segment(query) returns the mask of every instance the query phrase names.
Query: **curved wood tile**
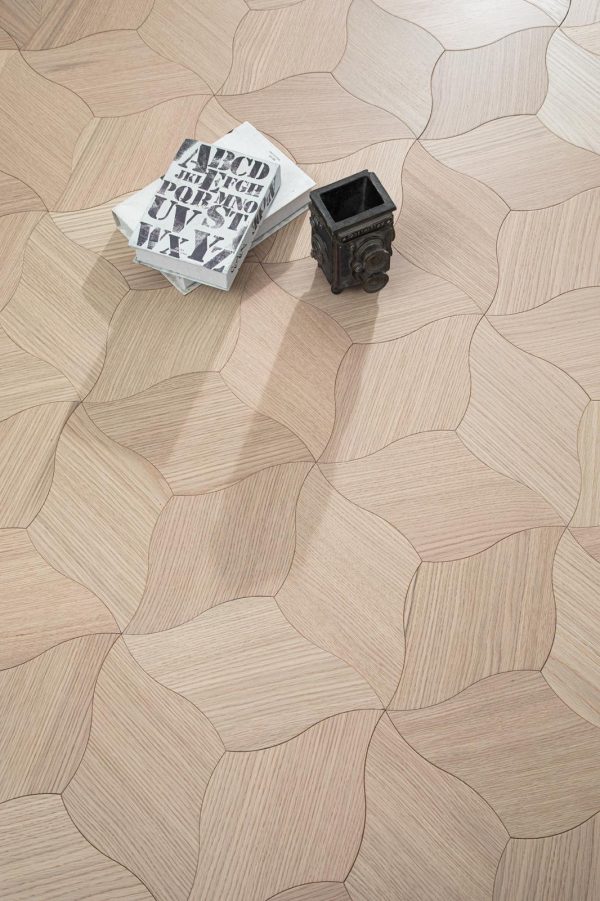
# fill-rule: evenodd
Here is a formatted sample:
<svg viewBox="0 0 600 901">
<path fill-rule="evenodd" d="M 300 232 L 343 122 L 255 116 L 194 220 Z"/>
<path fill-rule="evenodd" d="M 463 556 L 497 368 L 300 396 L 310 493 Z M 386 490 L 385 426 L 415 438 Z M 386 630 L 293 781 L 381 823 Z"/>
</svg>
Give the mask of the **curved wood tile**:
<svg viewBox="0 0 600 901">
<path fill-rule="evenodd" d="M 243 18 L 248 14 L 248 7 L 243 0 L 228 0 L 227 4 L 219 0 L 203 0 L 202 5 L 191 5 L 185 0 L 154 0 L 151 12 L 139 29 L 140 36 L 159 54 L 196 72 L 207 82 L 212 91 L 217 91 L 223 83 L 231 66 L 234 35 Z"/>
<path fill-rule="evenodd" d="M 165 630 L 190 620 L 211 607 L 236 598 L 274 595 L 284 581 L 293 557 L 295 540 L 295 507 L 300 488 L 310 468 L 309 463 L 295 463 L 265 469 L 225 489 L 198 496 L 173 498 L 160 519 L 152 539 L 147 587 L 139 607 L 127 631 L 135 633 L 144 633 Z"/>
<path fill-rule="evenodd" d="M 539 672 L 515 672 L 493 676 L 467 689 L 458 696 L 432 708 L 414 711 L 389 712 L 396 726 L 414 748 L 435 764 L 466 782 L 487 800 L 500 817 L 513 837 L 542 836 L 572 828 L 596 812 L 600 806 L 600 730 L 575 714 L 557 697 Z"/>
<path fill-rule="evenodd" d="M 225 384 L 218 373 L 194 373 L 167 380 L 132 397 L 106 403 L 86 403 L 86 410 L 92 419 L 106 435 L 149 460 L 163 475 L 175 494 L 197 494 L 224 488 L 270 466 L 279 464 L 313 460 L 303 442 L 278 422 L 260 414 L 240 402 Z"/>
<path fill-rule="evenodd" d="M 567 13 L 571 4 L 570 0 L 528 0 L 539 8 L 549 16 L 557 24 L 561 24 Z"/>
<path fill-rule="evenodd" d="M 592 901 L 600 895 L 600 816 L 596 815 L 583 824 L 563 833 L 542 839 L 526 840 L 510 840 L 499 866 L 494 889 L 494 901 Z"/>
<path fill-rule="evenodd" d="M 592 24 L 600 21 L 600 0 L 571 0 L 568 13 L 564 21 L 565 26 L 576 26 Z"/>
<path fill-rule="evenodd" d="M 467 132 L 486 122 L 508 116 L 537 112 L 545 97 L 548 82 L 545 59 L 546 49 L 554 28 L 535 28 L 513 33 L 493 43 L 466 51 L 446 52 L 434 70 L 432 80 L 433 111 L 424 134 L 425 139 L 440 139 Z M 501 151 L 510 151 L 512 147 L 500 145 Z M 425 145 L 435 155 L 435 145 Z"/>
<path fill-rule="evenodd" d="M 368 680 L 386 704 L 396 688 L 404 657 L 403 606 L 409 585 L 419 562 L 419 557 L 406 539 L 382 520 L 353 505 L 331 488 L 316 468 L 310 473 L 300 493 L 296 515 L 296 549 L 291 569 L 277 596 L 277 601 L 287 619 L 309 640 L 349 663 Z"/>
<path fill-rule="evenodd" d="M 48 50 L 37 50 L 24 53 L 25 60 L 41 75 L 68 88 L 83 99 L 97 117 L 126 116 L 180 96 L 211 93 L 209 87 L 199 76 L 159 55 L 142 40 L 136 31 L 112 31 L 89 36 L 66 46 Z"/>
<path fill-rule="evenodd" d="M 396 228 L 396 247 L 414 264 L 453 283 L 473 299 L 483 311 L 489 306 L 497 286 L 498 270 L 496 255 L 496 244 L 500 228 L 508 209 L 501 199 L 485 186 L 441 164 L 425 151 L 421 145 L 415 143 L 407 156 L 403 171 L 403 204 Z"/>
<path fill-rule="evenodd" d="M 0 314 L 0 321 L 12 339 L 28 352 L 52 365 L 66 377 L 82 397 L 90 390 L 100 373 L 104 359 L 109 322 L 114 311 L 127 290 L 126 283 L 107 262 L 65 238 L 47 215 L 31 235 L 26 249 L 20 282 L 10 302 Z"/>
<path fill-rule="evenodd" d="M 430 901 L 480 901 L 491 896 L 495 871 L 507 839 L 506 831 L 489 807 L 466 786 L 432 766 L 412 750 L 385 715 L 378 725 L 368 752 L 365 776 L 366 814 L 365 830 L 358 856 L 346 881 L 352 901 L 396 901 L 400 898 L 426 898 Z"/>
<path fill-rule="evenodd" d="M 76 826 L 91 843 L 136 874 L 149 888 L 156 901 L 175 901 L 187 899 L 194 875 L 198 851 L 198 824 L 201 805 L 208 781 L 223 751 L 219 738 L 207 719 L 190 705 L 152 680 L 134 661 L 122 642 L 118 642 L 108 656 L 96 685 L 92 726 L 84 757 L 74 777 L 63 794 L 64 803 Z"/>
<path fill-rule="evenodd" d="M 0 257 L 0 311 L 7 305 L 18 285 L 21 276 L 23 259 L 29 237 L 42 217 L 42 212 L 11 213 L 0 217 L 0 241 L 3 251 Z"/>
<path fill-rule="evenodd" d="M 474 335 L 470 351 L 471 377 L 471 395 L 468 408 L 457 432 L 468 448 L 480 459 L 494 469 L 525 484 L 546 499 L 559 513 L 566 525 L 577 506 L 580 486 L 580 472 L 577 448 L 577 432 L 588 398 L 580 386 L 560 370 L 543 360 L 525 353 L 498 334 L 488 322 L 482 322 Z"/>
<path fill-rule="evenodd" d="M 7 214 L 33 211 L 46 209 L 42 200 L 32 188 L 19 179 L 0 171 L 0 216 L 6 216 Z"/>
<path fill-rule="evenodd" d="M 579 193 L 597 186 L 600 182 L 600 156 L 562 140 L 546 128 L 536 116 L 516 116 L 491 122 L 466 134 L 444 140 L 423 142 L 426 149 L 439 161 L 452 168 L 485 183 L 499 194 L 513 210 L 534 209 L 560 203 Z"/>
<path fill-rule="evenodd" d="M 469 452 L 461 440 L 452 432 L 431 432 L 412 436 L 396 442 L 368 457 L 355 461 L 321 465 L 323 472 L 336 489 L 350 500 L 386 519 L 407 536 L 423 559 L 431 561 L 452 560 L 479 552 L 508 535 L 524 529 L 562 524 L 556 511 L 535 492 L 489 468 Z"/>
<path fill-rule="evenodd" d="M 488 676 L 511 670 L 538 669 L 544 664 L 554 639 L 555 611 L 552 584 L 552 565 L 557 544 L 563 532 L 562 528 L 542 528 L 520 532 L 501 541 L 479 554 L 446 563 L 423 563 L 411 588 L 406 605 L 406 658 L 399 685 L 391 706 L 398 709 L 428 707 L 456 695 L 470 685 Z"/>
<path fill-rule="evenodd" d="M 80 98 L 64 88 L 37 75 L 16 51 L 0 51 L 0 169 L 29 185 L 50 207 L 58 200 L 70 177 L 72 156 L 79 135 L 92 118 L 91 112 Z"/>
<path fill-rule="evenodd" d="M 141 188 L 163 173 L 183 140 L 193 133 L 197 118 L 208 98 L 205 94 L 173 99 L 137 113 L 119 117 L 95 119 L 79 143 L 73 162 L 73 170 L 67 186 L 54 209 L 61 211 L 78 210 L 85 207 L 93 207 L 118 196 Z"/>
<path fill-rule="evenodd" d="M 40 509 L 49 491 L 53 475 L 56 448 L 62 429 L 77 404 L 67 401 L 37 405 L 22 411 L 0 422 L 0 528 L 27 527 Z"/>
<path fill-rule="evenodd" d="M 286 426 L 298 435 L 316 457 L 321 453 L 329 438 L 335 417 L 334 388 L 337 371 L 350 342 L 343 330 L 329 317 L 310 306 L 297 301 L 276 286 L 259 266 L 255 266 L 249 278 L 241 305 L 240 334 L 234 351 L 221 373 L 226 383 L 245 403 Z"/>
<path fill-rule="evenodd" d="M 98 32 L 111 31 L 122 29 L 134 29 L 141 25 L 152 8 L 152 0 L 127 0 L 127 4 L 119 0 L 102 0 L 101 4 L 91 4 L 86 0 L 47 0 L 42 4 L 43 14 L 36 23 L 34 30 L 25 37 L 23 42 L 26 48 L 35 50 L 59 46 L 72 43 Z"/>
<path fill-rule="evenodd" d="M 587 527 L 570 529 L 571 534 L 575 537 L 576 541 L 584 548 L 591 557 L 600 562 L 600 526 L 596 527 Z"/>
<path fill-rule="evenodd" d="M 72 241 L 106 259 L 119 271 L 131 289 L 142 290 L 163 289 L 167 284 L 163 275 L 157 271 L 146 266 L 135 263 L 132 252 L 125 237 L 118 229 L 112 214 L 112 209 L 123 197 L 109 201 L 96 207 L 61 213 L 51 213 L 52 220 L 64 235 Z"/>
<path fill-rule="evenodd" d="M 600 59 L 571 40 L 558 28 L 548 45 L 547 62 L 549 82 L 546 98 L 538 114 L 542 122 L 557 135 L 576 145 L 600 153 L 600 115 L 597 102 L 600 89 Z"/>
<path fill-rule="evenodd" d="M 561 699 L 578 714 L 600 727 L 600 627 L 597 615 L 597 607 L 600 594 L 600 562 L 595 561 L 577 542 L 570 534 L 566 533 L 558 548 L 554 565 L 553 578 L 557 615 L 555 639 L 547 662 L 542 671 L 545 678 Z"/>
<path fill-rule="evenodd" d="M 29 533 L 37 549 L 55 568 L 86 586 L 107 604 L 122 629 L 133 616 L 144 589 L 150 538 L 160 512 L 170 494 L 168 487 L 150 463 L 107 438 L 90 420 L 80 406 L 64 429 L 57 449 L 52 487 L 41 511 L 30 526 Z"/>
<path fill-rule="evenodd" d="M 530 28 L 555 24 L 552 18 L 541 9 L 524 0 L 504 0 L 501 7 L 493 0 L 448 0 L 444 3 L 432 3 L 428 0 L 374 0 L 380 7 L 397 16 L 415 23 L 432 33 L 448 50 L 474 48 L 497 40 L 511 33 Z"/>
<path fill-rule="evenodd" d="M 2 28 L 0 28 L 0 50 L 18 49 L 14 40 L 9 33 Z M 0 14 L 3 18 L 3 10 Z"/>
<path fill-rule="evenodd" d="M 285 742 L 327 717 L 355 709 L 379 708 L 381 703 L 369 685 L 351 666 L 306 639 L 287 621 L 273 598 L 258 597 L 238 599 L 222 605 L 179 627 L 150 635 L 127 636 L 127 645 L 142 668 L 164 685 L 193 702 L 209 718 L 228 750 L 247 751 Z"/>
<path fill-rule="evenodd" d="M 334 68 L 344 52 L 346 41 L 345 22 L 350 0 L 329 0 L 325 7 L 319 0 L 301 0 L 294 4 L 266 10 L 251 10 L 242 20 L 235 36 L 231 69 L 222 88 L 223 94 L 240 94 L 255 91 L 288 77 L 307 72 L 327 72 Z M 311 42 L 298 40 L 298 36 L 311 33 Z"/>
<path fill-rule="evenodd" d="M 214 95 L 203 108 L 197 121 L 195 133 L 195 137 L 202 140 L 213 142 L 220 138 L 229 131 L 241 124 L 241 120 L 236 119 L 222 107 Z M 280 144 L 277 145 L 290 157 L 290 153 L 284 149 Z M 268 136 L 270 141 L 277 144 L 277 142 L 272 140 L 272 136 Z"/>
<path fill-rule="evenodd" d="M 0 669 L 16 666 L 65 641 L 81 636 L 102 633 L 118 632 L 118 628 L 111 614 L 98 598 L 79 584 L 68 579 L 48 565 L 32 544 L 26 531 L 19 529 L 2 529 L 0 534 L 0 628 L 3 638 L 0 648 Z"/>
<path fill-rule="evenodd" d="M 355 0 L 350 9 L 347 23 L 348 37 L 343 56 L 332 74 L 354 96 L 383 108 L 394 114 L 418 136 L 427 123 L 431 110 L 431 78 L 434 67 L 443 50 L 441 44 L 428 32 L 406 20 L 391 16 L 370 0 Z"/>
<path fill-rule="evenodd" d="M 50 364 L 31 355 L 15 344 L 6 332 L 0 327 L 0 421 L 8 418 L 30 407 L 54 402 L 78 400 L 76 391 L 66 377 Z"/>
<path fill-rule="evenodd" d="M 577 508 L 570 524 L 574 527 L 595 527 L 600 526 L 600 402 L 591 402 L 583 413 L 580 425 L 578 439 L 578 447 L 581 470 L 581 489 Z"/>
<path fill-rule="evenodd" d="M 260 901 L 299 883 L 326 881 L 343 881 L 359 846 L 364 818 L 363 770 L 367 747 L 379 714 L 373 711 L 358 711 L 339 715 L 316 725 L 296 738 L 274 748 L 250 753 L 227 753 L 219 764 L 207 792 L 201 817 L 199 865 L 189 901 L 211 901 L 215 898 L 226 898 L 230 901 Z M 242 819 L 245 824 L 244 832 L 239 828 Z"/>
<path fill-rule="evenodd" d="M 43 794 L 23 798 L 4 804 L 0 810 L 0 887 L 3 897 L 19 901 L 42 897 L 47 901 L 81 901 L 92 885 L 95 901 L 152 901 L 152 897 L 144 885 L 131 873 L 114 861 L 107 858 L 85 840 L 73 824 L 59 795 Z"/>
<path fill-rule="evenodd" d="M 511 212 L 501 230 L 498 242 L 499 275 L 498 290 L 490 310 L 491 314 L 512 314 L 531 309 L 559 295 L 580 287 L 597 286 L 600 282 L 600 258 L 597 253 L 596 237 L 600 230 L 600 188 L 587 191 L 553 207 L 532 212 Z"/>
<path fill-rule="evenodd" d="M 600 21 L 597 22 L 586 26 L 581 26 L 569 28 L 565 28 L 564 31 L 568 38 L 586 50 L 600 56 Z"/>
<path fill-rule="evenodd" d="M 349 901 L 349 895 L 344 884 L 336 882 L 310 883 L 293 888 L 273 896 L 278 901 Z"/>
<path fill-rule="evenodd" d="M 427 325 L 405 337 L 382 343 L 352 345 L 341 364 L 336 383 L 336 415 L 332 436 L 322 456 L 324 462 L 350 460 L 363 457 L 409 435 L 425 431 L 450 430 L 458 425 L 470 401 L 469 346 L 480 315 L 450 317 Z"/>
<path fill-rule="evenodd" d="M 0 672 L 0 717 L 2 724 L 0 735 L 0 801 L 30 794 L 62 791 L 76 771 L 86 746 L 91 713 L 91 701 L 97 676 L 106 655 L 115 639 L 114 635 L 101 634 L 80 637 L 60 644 L 28 662 Z"/>
<path fill-rule="evenodd" d="M 309 257 L 298 261 L 282 264 L 266 263 L 264 267 L 271 279 L 289 294 L 326 312 L 341 325 L 353 341 L 360 343 L 385 341 L 401 337 L 439 319 L 462 314 L 479 313 L 479 309 L 471 298 L 451 283 L 415 266 L 395 251 L 391 257 L 390 280 L 383 291 L 371 296 L 369 302 L 364 302 L 364 292 L 359 288 L 350 288 L 338 295 L 333 295 L 329 284 L 313 259 Z"/>
<path fill-rule="evenodd" d="M 289 78 L 250 94 L 219 96 L 219 102 L 229 113 L 239 120 L 249 119 L 260 130 L 278 139 L 300 163 L 317 163 L 349 155 L 369 145 L 388 140 L 413 137 L 411 130 L 389 112 L 355 97 L 343 88 L 330 73 L 307 73 Z"/>
<path fill-rule="evenodd" d="M 234 349 L 239 329 L 239 306 L 244 284 L 244 275 L 247 270 L 242 270 L 228 293 L 202 285 L 187 295 L 182 295 L 173 287 L 144 291 L 132 291 L 127 294 L 112 320 L 103 370 L 88 399 L 94 402 L 106 402 L 137 394 L 161 382 L 187 373 L 217 371 L 224 365 Z"/>
<path fill-rule="evenodd" d="M 402 204 L 402 172 L 404 160 L 413 142 L 411 138 L 373 144 L 355 153 L 324 163 L 309 164 L 303 167 L 319 187 L 326 185 L 364 169 L 375 171 L 399 210 Z M 311 252 L 311 232 L 309 215 L 305 214 L 298 217 L 290 224 L 276 234 L 272 243 L 266 241 L 258 245 L 256 249 L 257 256 L 265 263 L 279 263 L 308 257 Z M 334 299 L 328 284 L 329 296 Z"/>
<path fill-rule="evenodd" d="M 488 317 L 495 329 L 513 344 L 530 353 L 545 359 L 567 372 L 592 398 L 600 400 L 600 355 L 598 348 L 600 341 L 600 285 L 565 293 L 531 310 L 516 315 L 494 316 Z M 593 523 L 576 523 L 583 526 Z"/>
</svg>

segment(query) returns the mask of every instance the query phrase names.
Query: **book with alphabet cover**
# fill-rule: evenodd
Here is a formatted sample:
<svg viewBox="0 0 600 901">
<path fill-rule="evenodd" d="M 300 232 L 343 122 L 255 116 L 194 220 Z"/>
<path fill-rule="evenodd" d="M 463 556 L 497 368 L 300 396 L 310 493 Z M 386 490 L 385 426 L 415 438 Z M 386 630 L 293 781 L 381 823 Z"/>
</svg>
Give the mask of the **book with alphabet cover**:
<svg viewBox="0 0 600 901">
<path fill-rule="evenodd" d="M 255 235 L 280 186 L 280 166 L 276 155 L 271 153 L 259 157 L 229 148 L 221 141 L 219 146 L 187 138 L 180 148 L 149 202 L 129 242 L 139 262 L 191 280 L 225 290 L 229 289 L 253 241 Z"/>
</svg>

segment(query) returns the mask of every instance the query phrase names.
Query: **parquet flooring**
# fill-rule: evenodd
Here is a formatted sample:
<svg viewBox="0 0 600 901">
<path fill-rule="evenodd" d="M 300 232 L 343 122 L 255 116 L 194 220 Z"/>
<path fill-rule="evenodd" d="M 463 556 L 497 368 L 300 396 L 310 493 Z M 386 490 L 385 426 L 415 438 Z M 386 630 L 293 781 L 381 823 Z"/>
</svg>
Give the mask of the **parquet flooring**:
<svg viewBox="0 0 600 901">
<path fill-rule="evenodd" d="M 593 0 L 0 0 L 0 899 L 19 901 L 599 901 L 600 880 L 600 2 Z M 335 297 L 311 258 L 307 215 L 256 249 L 228 294 L 202 287 L 183 297 L 157 274 L 135 264 L 109 213 L 115 202 L 159 175 L 184 137 L 216 138 L 244 119 L 262 130 L 323 185 L 365 167 L 376 170 L 398 206 L 390 284 L 375 297 L 351 289 Z"/>
</svg>

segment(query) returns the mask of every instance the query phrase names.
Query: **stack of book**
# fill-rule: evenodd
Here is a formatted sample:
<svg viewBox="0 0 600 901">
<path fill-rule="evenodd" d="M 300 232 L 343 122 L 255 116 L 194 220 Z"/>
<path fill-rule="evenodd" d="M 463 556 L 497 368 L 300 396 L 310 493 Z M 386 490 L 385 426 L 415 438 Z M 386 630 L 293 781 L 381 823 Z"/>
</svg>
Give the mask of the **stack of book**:
<svg viewBox="0 0 600 901">
<path fill-rule="evenodd" d="M 134 250 L 136 262 L 157 269 L 182 293 L 188 293 L 201 283 L 228 291 L 248 251 L 306 210 L 314 181 L 247 121 L 212 144 L 191 139 L 185 140 L 164 175 L 126 199 L 113 209 L 114 220 Z"/>
</svg>

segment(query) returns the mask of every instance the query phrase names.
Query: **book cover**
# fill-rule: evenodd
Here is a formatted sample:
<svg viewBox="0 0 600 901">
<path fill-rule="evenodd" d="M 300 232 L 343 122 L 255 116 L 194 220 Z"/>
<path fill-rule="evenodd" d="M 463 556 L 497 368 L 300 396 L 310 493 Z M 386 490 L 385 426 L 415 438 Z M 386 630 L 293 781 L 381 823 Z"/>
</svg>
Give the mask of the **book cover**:
<svg viewBox="0 0 600 901">
<path fill-rule="evenodd" d="M 128 243 L 136 250 L 136 258 L 147 265 L 163 268 L 174 274 L 219 288 L 228 289 L 249 249 L 255 234 L 280 185 L 280 165 L 276 156 L 262 157 L 214 144 L 187 139 L 182 145 L 149 202 L 140 221 Z"/>
</svg>

